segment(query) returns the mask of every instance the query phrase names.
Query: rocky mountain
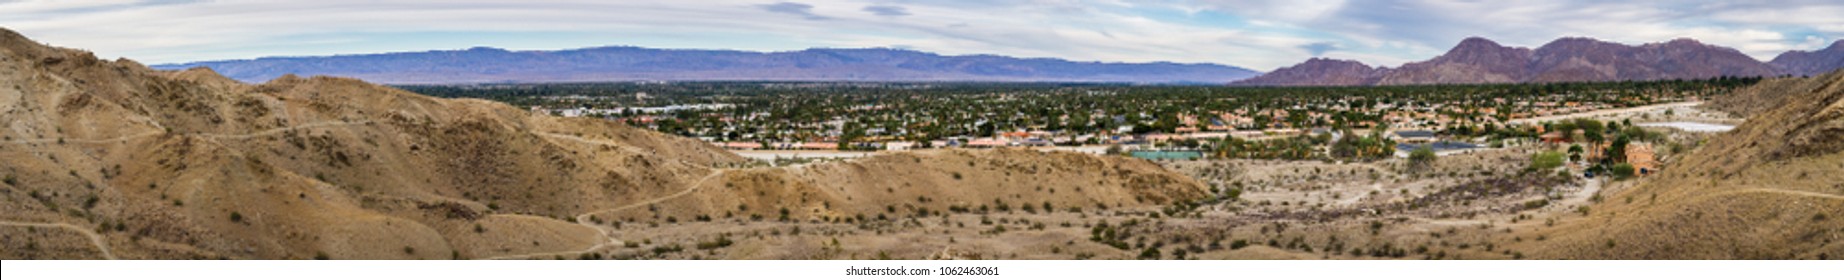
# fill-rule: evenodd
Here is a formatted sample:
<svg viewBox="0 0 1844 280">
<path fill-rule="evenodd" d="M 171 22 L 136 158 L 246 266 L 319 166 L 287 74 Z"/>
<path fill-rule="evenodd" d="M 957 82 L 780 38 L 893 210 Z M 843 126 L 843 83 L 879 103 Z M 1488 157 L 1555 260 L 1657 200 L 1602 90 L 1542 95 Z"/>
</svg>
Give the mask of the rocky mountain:
<svg viewBox="0 0 1844 280">
<path fill-rule="evenodd" d="M 1802 51 L 1796 50 L 1783 53 L 1768 63 L 1784 70 L 1789 74 L 1803 76 L 1813 76 L 1839 69 L 1844 69 L 1844 40 L 1839 40 L 1826 48 L 1814 51 Z"/>
<path fill-rule="evenodd" d="M 882 215 L 926 215 L 952 208 L 1010 203 L 1072 206 L 1153 207 L 1204 196 L 1203 184 L 1143 160 L 1027 150 L 941 151 L 890 154 L 843 162 L 767 167 L 700 141 L 596 119 L 550 117 L 483 100 L 435 98 L 346 78 L 281 76 L 261 84 L 244 84 L 203 68 L 162 72 L 128 60 L 101 60 L 84 51 L 43 46 L 5 28 L 0 33 L 0 160 L 0 259 L 311 259 L 403 259 L 582 258 L 665 251 L 719 237 L 697 225 L 744 222 L 756 227 L 816 231 L 824 222 L 893 223 Z M 752 256 L 783 256 L 760 252 L 803 252 L 763 246 L 818 243 L 804 241 L 750 245 Z M 678 239 L 622 240 L 635 232 L 687 232 Z"/>
<path fill-rule="evenodd" d="M 1781 73 L 1777 68 L 1755 60 L 1733 49 L 1705 44 L 1687 39 L 1633 46 L 1582 38 L 1562 38 L 1535 49 L 1507 47 L 1486 39 L 1474 37 L 1466 39 L 1443 55 L 1424 61 L 1408 63 L 1390 70 L 1356 71 L 1340 73 L 1313 73 L 1299 70 L 1297 65 L 1231 84 L 1253 86 L 1375 85 L 1456 84 L 1649 80 L 1706 78 L 1724 76 L 1774 76 Z M 1369 68 L 1361 64 L 1350 68 Z M 1300 66 L 1315 62 L 1310 60 Z"/>
<path fill-rule="evenodd" d="M 1381 78 L 1376 84 L 1383 85 L 1424 84 L 1467 84 L 1490 83 L 1516 83 L 1526 79 L 1532 71 L 1527 65 L 1532 56 L 1532 49 L 1507 47 L 1486 39 L 1473 37 L 1464 40 L 1445 54 L 1426 61 L 1405 64 Z"/>
<path fill-rule="evenodd" d="M 1360 62 L 1349 60 L 1340 60 L 1321 58 L 1314 58 L 1297 65 L 1281 68 L 1262 75 L 1232 83 L 1232 85 L 1275 86 L 1335 86 L 1368 85 L 1374 84 L 1391 70 L 1387 68 L 1373 68 Z"/>
<path fill-rule="evenodd" d="M 173 70 L 197 67 L 207 67 L 234 79 L 246 82 L 261 82 L 288 74 L 350 77 L 377 83 L 398 84 L 426 84 L 522 82 L 632 81 L 637 80 L 690 81 L 732 80 L 765 81 L 980 81 L 1049 82 L 1197 83 L 1219 84 L 1260 74 L 1243 68 L 1211 64 L 1078 62 L 1047 58 L 1018 58 L 990 55 L 945 56 L 923 52 L 895 49 L 813 49 L 785 52 L 762 52 L 656 49 L 633 47 L 605 47 L 555 51 L 512 51 L 483 47 L 464 50 L 307 57 L 280 57 L 158 65 L 153 68 Z"/>
</svg>

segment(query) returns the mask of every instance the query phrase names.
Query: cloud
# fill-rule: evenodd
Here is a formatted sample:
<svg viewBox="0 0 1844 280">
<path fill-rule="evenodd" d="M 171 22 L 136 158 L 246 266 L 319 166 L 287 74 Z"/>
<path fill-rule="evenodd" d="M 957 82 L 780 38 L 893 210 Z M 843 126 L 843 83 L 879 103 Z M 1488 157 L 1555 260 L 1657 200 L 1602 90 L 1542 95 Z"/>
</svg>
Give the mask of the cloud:
<svg viewBox="0 0 1844 280">
<path fill-rule="evenodd" d="M 779 2 L 779 3 L 759 5 L 762 9 L 772 12 L 797 15 L 801 16 L 809 20 L 825 20 L 830 18 L 814 14 L 812 11 L 813 6 L 808 4 L 789 2 Z"/>
<path fill-rule="evenodd" d="M 889 16 L 893 17 L 910 15 L 906 8 L 899 6 L 879 5 L 865 6 L 862 10 L 880 16 Z"/>
<path fill-rule="evenodd" d="M 1300 48 L 1309 52 L 1314 56 L 1320 56 L 1326 53 L 1326 52 L 1339 49 L 1335 42 L 1316 42 L 1299 46 Z"/>
<path fill-rule="evenodd" d="M 1844 12 L 1844 2 L 1805 0 L 1779 1 L 1695 1 L 1681 0 L 1647 1 L 1538 0 L 1480 1 L 1408 0 L 1382 0 L 1355 2 L 1335 1 L 1285 1 L 1203 0 L 1201 9 L 1244 17 L 1255 22 L 1267 22 L 1321 32 L 1354 43 L 1354 49 L 1395 44 L 1407 44 L 1426 52 L 1383 54 L 1412 57 L 1432 56 L 1469 36 L 1487 37 L 1508 45 L 1534 47 L 1560 37 L 1571 36 L 1589 37 L 1630 44 L 1658 42 L 1679 38 L 1692 38 L 1708 43 L 1732 47 L 1757 58 L 1768 58 L 1776 54 L 1808 43 L 1810 35 L 1830 39 L 1844 38 L 1844 18 L 1834 16 Z"/>
<path fill-rule="evenodd" d="M 464 48 L 483 45 L 514 49 L 561 49 L 608 45 L 764 51 L 794 50 L 815 47 L 870 47 L 899 46 L 949 55 L 980 54 L 1130 62 L 1210 62 L 1265 70 L 1290 65 L 1315 56 L 1357 60 L 1382 67 L 1436 56 L 1467 36 L 1484 36 L 1508 45 L 1534 47 L 1563 36 L 1583 36 L 1630 44 L 1664 41 L 1684 37 L 1730 47 L 1763 59 L 1791 49 L 1812 49 L 1844 37 L 1844 4 L 1833 1 L 1607 1 L 1567 0 L 1445 1 L 1429 0 L 771 0 L 635 1 L 571 0 L 528 0 L 515 3 L 491 0 L 154 1 L 124 0 L 63 1 L 51 0 L 0 1 L 0 26 L 13 29 L 49 44 L 89 49 L 104 57 L 123 56 L 152 63 L 294 55 L 318 55 Z"/>
</svg>

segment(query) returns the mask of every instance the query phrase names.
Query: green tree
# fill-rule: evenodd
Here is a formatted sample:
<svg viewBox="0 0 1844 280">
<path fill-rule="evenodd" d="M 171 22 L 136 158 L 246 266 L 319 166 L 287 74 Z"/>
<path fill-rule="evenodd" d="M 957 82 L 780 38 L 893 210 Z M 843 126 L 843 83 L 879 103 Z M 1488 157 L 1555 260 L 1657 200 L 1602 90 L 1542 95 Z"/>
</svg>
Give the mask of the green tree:
<svg viewBox="0 0 1844 280">
<path fill-rule="evenodd" d="M 1542 152 L 1532 156 L 1532 162 L 1529 168 L 1535 171 L 1547 171 L 1562 166 L 1564 162 L 1562 153 L 1554 152 Z"/>
<path fill-rule="evenodd" d="M 1636 168 L 1630 164 L 1626 163 L 1620 163 L 1612 166 L 1609 172 L 1618 179 L 1625 179 L 1635 175 Z"/>
<path fill-rule="evenodd" d="M 1427 168 L 1429 166 L 1437 159 L 1437 156 L 1430 146 L 1432 145 L 1423 145 L 1412 150 L 1409 156 L 1409 162 L 1411 166 L 1417 169 Z"/>
</svg>

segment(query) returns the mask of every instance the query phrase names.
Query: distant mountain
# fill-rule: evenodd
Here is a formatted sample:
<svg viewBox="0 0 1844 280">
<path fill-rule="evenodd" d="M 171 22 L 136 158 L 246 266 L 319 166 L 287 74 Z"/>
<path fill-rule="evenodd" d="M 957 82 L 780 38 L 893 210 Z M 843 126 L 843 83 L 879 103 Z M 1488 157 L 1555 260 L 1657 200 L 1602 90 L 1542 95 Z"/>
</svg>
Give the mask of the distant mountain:
<svg viewBox="0 0 1844 280">
<path fill-rule="evenodd" d="M 1263 75 L 1235 82 L 1238 85 L 1275 85 L 1298 86 L 1335 86 L 1368 85 L 1375 84 L 1382 76 L 1387 74 L 1390 70 L 1386 68 L 1373 68 L 1358 61 L 1320 58 L 1312 58 L 1305 62 L 1293 66 L 1281 68 Z"/>
<path fill-rule="evenodd" d="M 1828 47 L 1817 51 L 1791 51 L 1781 54 L 1768 63 L 1786 71 L 1789 74 L 1805 76 L 1813 76 L 1830 72 L 1837 69 L 1844 68 L 1844 40 L 1838 40 Z"/>
<path fill-rule="evenodd" d="M 288 74 L 350 77 L 379 83 L 414 84 L 663 80 L 676 81 L 709 80 L 805 81 L 953 81 L 1207 83 L 1218 84 L 1238 80 L 1260 74 L 1244 68 L 1212 64 L 1075 62 L 1048 58 L 1018 58 L 990 55 L 947 56 L 908 50 L 878 48 L 864 49 L 813 49 L 785 52 L 755 52 L 712 50 L 677 50 L 630 47 L 604 47 L 555 51 L 517 51 L 481 47 L 466 50 L 413 52 L 315 57 L 280 57 L 158 65 L 153 68 L 173 70 L 206 66 L 221 74 L 244 82 L 261 82 Z"/>
<path fill-rule="evenodd" d="M 1310 64 L 1324 64 L 1323 59 L 1317 59 L 1232 84 L 1256 86 L 1371 85 L 1452 84 L 1649 80 L 1709 78 L 1723 76 L 1774 76 L 1782 73 L 1778 68 L 1756 60 L 1731 48 L 1709 45 L 1688 39 L 1632 46 L 1583 38 L 1561 38 L 1536 49 L 1503 46 L 1488 39 L 1474 37 L 1466 39 L 1445 54 L 1426 61 L 1407 63 L 1398 68 L 1375 68 L 1369 71 L 1350 71 L 1327 73 L 1313 73 Z M 1360 63 L 1355 66 L 1342 66 L 1350 69 L 1371 68 Z"/>
</svg>

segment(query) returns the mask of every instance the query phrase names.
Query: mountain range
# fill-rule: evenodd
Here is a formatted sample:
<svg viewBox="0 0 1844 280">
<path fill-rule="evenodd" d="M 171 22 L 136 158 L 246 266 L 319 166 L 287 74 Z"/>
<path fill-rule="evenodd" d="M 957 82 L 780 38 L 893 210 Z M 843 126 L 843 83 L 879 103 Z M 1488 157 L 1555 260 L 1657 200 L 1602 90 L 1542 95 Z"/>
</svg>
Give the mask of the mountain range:
<svg viewBox="0 0 1844 280">
<path fill-rule="evenodd" d="M 754 161 L 701 141 L 600 119 L 556 117 L 486 100 L 437 98 L 347 78 L 282 76 L 261 84 L 238 83 L 203 67 L 173 72 L 154 70 L 128 59 L 103 60 L 86 51 L 46 46 L 0 27 L 0 153 L 0 259 L 447 259 L 654 258 L 701 240 L 732 238 L 743 244 L 758 239 L 698 227 L 682 237 L 630 237 L 622 229 L 651 234 L 678 224 L 726 225 L 732 221 L 794 227 L 785 236 L 799 236 L 803 225 L 812 236 L 836 221 L 895 224 L 896 204 L 912 217 L 999 199 L 1025 205 L 1152 207 L 1202 198 L 1207 187 L 1198 181 L 1143 160 L 1035 150 L 946 150 L 870 156 L 857 160 L 776 167 L 749 164 Z M 730 258 L 816 258 L 801 249 L 771 249 L 739 244 L 748 253 Z M 827 251 L 869 257 L 881 247 L 855 246 Z M 707 257 L 711 247 L 676 254 Z M 962 237 L 962 244 L 995 244 Z M 798 246 L 809 242 L 773 241 Z"/>
<path fill-rule="evenodd" d="M 992 55 L 945 56 L 931 53 L 890 48 L 834 49 L 819 48 L 785 52 L 659 49 L 617 46 L 554 51 L 514 51 L 484 47 L 456 50 L 308 57 L 278 57 L 156 65 L 154 69 L 175 70 L 206 66 L 221 74 L 245 82 L 261 82 L 288 74 L 352 77 L 376 83 L 399 84 L 437 84 L 515 82 L 647 81 L 948 81 L 1190 83 L 1220 84 L 1260 74 L 1249 69 L 1215 64 L 1079 62 L 1047 58 L 1020 58 Z"/>
<path fill-rule="evenodd" d="M 1706 44 L 1688 38 L 1634 46 L 1583 38 L 1561 38 L 1534 49 L 1504 46 L 1485 38 L 1466 38 L 1446 53 L 1428 60 L 1408 63 L 1395 68 L 1369 66 L 1356 61 L 1316 58 L 1231 84 L 1249 86 L 1318 86 L 1466 84 L 1694 79 L 1728 76 L 1747 76 L 1814 75 L 1844 67 L 1844 40 L 1818 52 L 1794 51 L 1785 53 L 1770 62 L 1761 62 L 1731 48 Z"/>
</svg>

